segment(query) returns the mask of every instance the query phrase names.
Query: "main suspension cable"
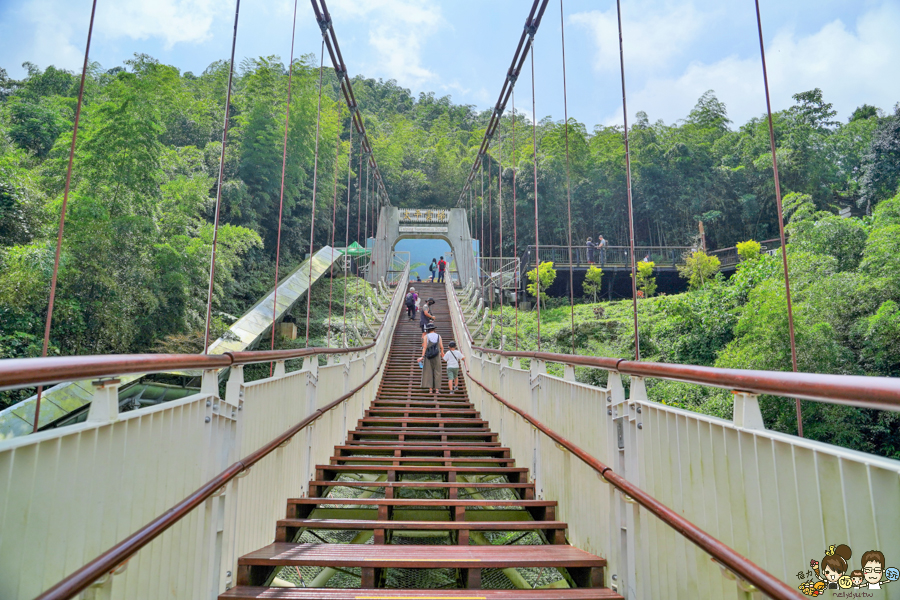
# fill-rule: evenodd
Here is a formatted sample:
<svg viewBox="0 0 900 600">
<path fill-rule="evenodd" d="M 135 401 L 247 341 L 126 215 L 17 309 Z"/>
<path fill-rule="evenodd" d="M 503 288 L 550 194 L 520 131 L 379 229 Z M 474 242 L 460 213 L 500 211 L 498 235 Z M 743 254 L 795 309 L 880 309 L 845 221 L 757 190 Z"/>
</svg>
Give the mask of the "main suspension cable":
<svg viewBox="0 0 900 600">
<path fill-rule="evenodd" d="M 534 177 L 534 222 L 536 275 L 535 279 L 536 291 L 537 323 L 537 350 L 541 350 L 541 301 L 540 273 L 539 238 L 538 191 L 537 166 L 536 123 L 536 107 L 535 86 L 534 63 L 534 46 L 532 42 L 531 51 L 531 75 L 533 108 L 532 119 L 533 153 Z"/>
<path fill-rule="evenodd" d="M 789 273 L 784 225 L 783 208 L 773 123 L 767 72 L 763 34 L 759 1 L 755 0 L 762 66 L 767 110 L 768 124 L 776 198 L 776 203 L 780 242 L 781 242 L 783 268 L 785 283 L 785 290 L 792 364 L 793 372 L 798 372 L 798 363 L 790 286 Z M 798 431 L 798 436 L 803 437 L 802 411 L 799 398 L 795 398 L 795 406 Z"/>
<path fill-rule="evenodd" d="M 569 130 L 567 107 L 567 94 L 564 27 L 564 17 L 563 0 L 560 0 L 561 32 L 563 88 L 565 131 L 566 166 L 567 207 L 568 225 L 567 231 L 569 255 L 569 275 L 570 309 L 572 354 L 576 354 L 574 310 L 574 285 L 573 262 L 572 220 L 571 199 L 571 184 L 570 163 Z"/>
<path fill-rule="evenodd" d="M 473 186 L 477 171 L 489 147 L 490 141 L 496 132 L 519 75 L 524 64 L 545 11 L 549 0 L 533 0 L 532 8 L 526 20 L 525 25 L 502 87 L 499 98 L 494 108 L 479 149 L 472 167 L 457 201 L 458 208 L 463 205 L 466 190 Z"/>
<path fill-rule="evenodd" d="M 361 153 L 366 155 L 367 159 L 373 170 L 373 175 L 379 190 L 378 196 L 381 205 L 390 205 L 388 195 L 370 143 L 367 134 L 359 109 L 345 63 L 343 59 L 334 29 L 332 19 L 327 7 L 325 0 L 311 0 L 314 11 L 334 68 L 339 80 L 341 91 L 347 105 L 351 112 L 351 127 L 355 127 L 359 135 L 359 141 Z"/>
<path fill-rule="evenodd" d="M 53 315 L 65 220 L 68 200 L 81 111 L 89 59 L 89 53 L 96 10 L 97 0 L 93 0 L 86 45 L 85 54 L 74 119 L 72 139 L 70 147 L 64 191 L 63 201 L 61 206 L 57 240 L 54 259 L 42 347 L 41 358 L 46 358 L 49 348 L 49 341 Z M 41 401 L 44 385 L 38 387 L 34 414 L 33 433 L 37 433 L 39 426 Z"/>
<path fill-rule="evenodd" d="M 314 155 L 314 166 L 312 200 L 310 234 L 310 244 L 308 264 L 308 280 L 307 295 L 306 318 L 306 330 L 305 347 L 309 346 L 310 313 L 311 307 L 313 258 L 316 204 L 317 194 L 317 173 L 319 158 L 320 126 L 321 116 L 321 104 L 323 89 L 324 55 L 325 44 L 323 39 L 320 57 L 319 90 L 318 97 L 316 131 Z"/>
<path fill-rule="evenodd" d="M 280 189 L 275 268 L 274 283 L 271 349 L 275 350 L 275 335 L 277 312 L 277 299 L 279 282 L 280 248 L 282 228 L 283 203 L 286 168 L 287 143 L 289 129 L 290 107 L 292 99 L 292 87 L 293 61 L 295 45 L 296 20 L 298 0 L 294 0 L 294 4 L 290 58 L 288 68 L 289 73 L 283 143 L 283 156 Z M 270 377 L 273 373 L 274 363 L 270 362 Z"/>
<path fill-rule="evenodd" d="M 624 139 L 626 167 L 627 200 L 630 250 L 630 258 L 632 278 L 633 306 L 634 336 L 635 349 L 634 354 L 636 361 L 640 359 L 637 301 L 636 274 L 634 227 L 633 212 L 632 185 L 629 144 L 625 77 L 621 9 L 621 0 L 617 0 L 617 10 L 620 56 L 620 63 L 623 107 Z"/>
<path fill-rule="evenodd" d="M 217 243 L 217 236 L 219 223 L 225 160 L 225 155 L 229 122 L 229 113 L 234 67 L 234 60 L 239 16 L 240 0 L 236 0 L 235 18 L 227 88 L 226 95 L 221 153 L 217 185 L 213 236 L 211 252 L 208 296 L 204 340 L 204 349 L 203 354 L 208 354 L 212 297 L 213 296 Z"/>
</svg>

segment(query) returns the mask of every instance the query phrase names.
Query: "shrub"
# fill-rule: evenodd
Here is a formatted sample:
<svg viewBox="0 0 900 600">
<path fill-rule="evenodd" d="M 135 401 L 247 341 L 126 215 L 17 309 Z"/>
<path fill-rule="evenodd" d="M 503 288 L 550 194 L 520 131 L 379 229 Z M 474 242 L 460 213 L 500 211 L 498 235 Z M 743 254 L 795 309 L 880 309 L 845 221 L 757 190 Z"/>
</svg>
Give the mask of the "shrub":
<svg viewBox="0 0 900 600">
<path fill-rule="evenodd" d="M 719 270 L 720 266 L 720 262 L 717 257 L 707 255 L 703 250 L 698 250 L 688 257 L 685 264 L 678 266 L 679 275 L 683 278 L 688 279 L 690 289 L 694 290 L 702 288 L 708 280 L 712 279 Z"/>
<path fill-rule="evenodd" d="M 736 247 L 738 255 L 743 262 L 754 260 L 760 256 L 761 248 L 761 244 L 753 240 L 749 240 L 737 243 Z"/>
<path fill-rule="evenodd" d="M 540 262 L 540 278 L 539 282 L 540 288 L 540 300 L 545 303 L 549 297 L 544 290 L 548 289 L 554 282 L 557 274 L 552 261 Z M 528 272 L 527 276 L 530 282 L 527 287 L 528 293 L 533 296 L 537 296 L 538 280 L 538 268 Z"/>
</svg>

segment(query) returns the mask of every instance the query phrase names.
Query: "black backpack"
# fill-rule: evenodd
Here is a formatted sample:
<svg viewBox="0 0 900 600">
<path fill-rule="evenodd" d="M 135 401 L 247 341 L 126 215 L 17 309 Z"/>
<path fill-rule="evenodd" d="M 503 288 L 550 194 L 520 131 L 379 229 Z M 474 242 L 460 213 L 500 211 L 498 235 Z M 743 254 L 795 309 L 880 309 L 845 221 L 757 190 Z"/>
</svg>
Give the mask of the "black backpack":
<svg viewBox="0 0 900 600">
<path fill-rule="evenodd" d="M 411 292 L 406 295 L 405 301 L 405 305 L 410 308 L 414 306 L 415 304 L 415 298 L 414 294 Z"/>
<path fill-rule="evenodd" d="M 440 335 L 437 342 L 429 344 L 426 348 L 425 357 L 430 359 L 435 357 L 439 355 L 439 351 Z"/>
</svg>

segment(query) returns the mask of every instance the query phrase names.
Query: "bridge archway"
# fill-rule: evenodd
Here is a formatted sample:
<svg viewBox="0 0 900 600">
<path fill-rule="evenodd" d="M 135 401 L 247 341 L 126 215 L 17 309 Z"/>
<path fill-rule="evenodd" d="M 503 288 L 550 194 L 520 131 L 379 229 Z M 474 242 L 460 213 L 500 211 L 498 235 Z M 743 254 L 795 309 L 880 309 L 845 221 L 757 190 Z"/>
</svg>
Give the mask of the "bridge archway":
<svg viewBox="0 0 900 600">
<path fill-rule="evenodd" d="M 477 266 L 472 237 L 468 226 L 466 208 L 440 209 L 415 209 L 386 206 L 381 208 L 375 236 L 371 262 L 368 273 L 369 282 L 374 283 L 386 276 L 392 252 L 399 241 L 406 239 L 438 239 L 449 243 L 459 276 L 460 282 L 464 284 L 471 280 L 477 280 Z"/>
</svg>

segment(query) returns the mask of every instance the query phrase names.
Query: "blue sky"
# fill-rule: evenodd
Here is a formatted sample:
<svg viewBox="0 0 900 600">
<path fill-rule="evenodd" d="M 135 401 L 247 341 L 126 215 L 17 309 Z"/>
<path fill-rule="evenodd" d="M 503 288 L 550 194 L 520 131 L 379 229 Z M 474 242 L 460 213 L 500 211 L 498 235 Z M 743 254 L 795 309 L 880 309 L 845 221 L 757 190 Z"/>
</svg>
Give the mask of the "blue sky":
<svg viewBox="0 0 900 600">
<path fill-rule="evenodd" d="M 415 93 L 427 91 L 451 95 L 454 101 L 488 108 L 496 99 L 531 2 L 527 0 L 330 0 L 329 6 L 350 73 L 395 80 Z M 669 123 L 685 116 L 705 89 L 714 89 L 736 124 L 765 111 L 753 0 L 622 0 L 629 116 L 640 110 Z M 856 106 L 867 102 L 889 111 L 900 99 L 900 0 L 761 0 L 774 107 L 783 108 L 792 104 L 791 94 L 820 86 L 844 120 Z M 100 0 L 91 57 L 109 69 L 140 51 L 187 71 L 201 72 L 211 61 L 229 56 L 234 5 L 233 0 Z M 614 3 L 610 0 L 565 0 L 569 115 L 591 126 L 621 122 L 621 101 Z M 91 0 L 0 0 L 0 64 L 14 77 L 23 76 L 22 61 L 73 69 L 81 68 Z M 290 51 L 291 0 L 242 0 L 237 57 L 279 54 L 285 61 Z M 536 40 L 537 115 L 562 119 L 559 0 L 552 0 Z M 319 53 L 321 38 L 308 0 L 298 0 L 297 53 Z M 520 79 L 516 94 L 517 108 L 531 114 L 530 72 Z"/>
</svg>

